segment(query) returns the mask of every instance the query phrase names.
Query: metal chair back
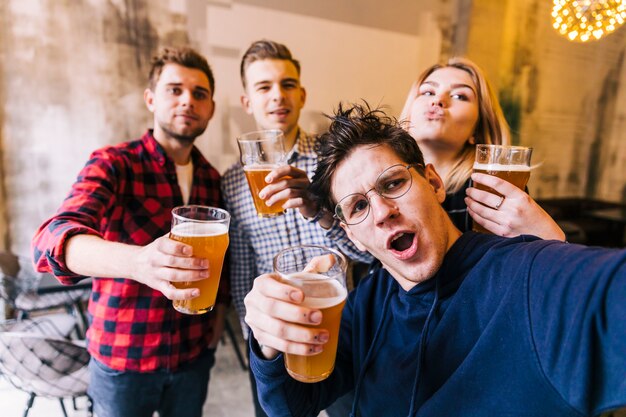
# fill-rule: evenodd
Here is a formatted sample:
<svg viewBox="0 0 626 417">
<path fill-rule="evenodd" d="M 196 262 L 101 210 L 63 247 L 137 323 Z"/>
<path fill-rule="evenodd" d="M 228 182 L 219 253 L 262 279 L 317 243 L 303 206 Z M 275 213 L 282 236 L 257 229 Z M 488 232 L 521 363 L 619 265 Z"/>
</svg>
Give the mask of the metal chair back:
<svg viewBox="0 0 626 417">
<path fill-rule="evenodd" d="M 36 396 L 59 399 L 64 415 L 68 417 L 62 398 L 73 398 L 86 396 L 89 379 L 88 365 L 90 356 L 82 341 L 73 341 L 52 333 L 56 333 L 56 327 L 44 316 L 35 320 L 19 321 L 2 325 L 6 330 L 0 332 L 0 371 L 14 387 L 29 394 L 24 416 L 27 416 Z"/>
</svg>

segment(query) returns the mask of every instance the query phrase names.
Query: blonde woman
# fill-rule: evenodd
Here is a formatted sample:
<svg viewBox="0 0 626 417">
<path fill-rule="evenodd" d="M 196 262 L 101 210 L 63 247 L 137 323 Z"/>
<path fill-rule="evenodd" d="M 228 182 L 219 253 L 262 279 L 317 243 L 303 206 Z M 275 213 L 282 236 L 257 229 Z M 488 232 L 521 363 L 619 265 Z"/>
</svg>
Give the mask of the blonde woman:
<svg viewBox="0 0 626 417">
<path fill-rule="evenodd" d="M 444 181 L 447 196 L 443 205 L 457 227 L 463 231 L 471 230 L 473 220 L 495 234 L 508 237 L 530 234 L 547 239 L 565 240 L 564 233 L 552 218 L 526 193 L 507 182 L 492 176 L 472 173 L 476 144 L 510 144 L 510 132 L 497 98 L 479 67 L 468 59 L 452 58 L 447 63 L 434 65 L 423 72 L 412 86 L 401 115 L 406 128 L 417 142 L 424 155 L 425 162 L 433 165 Z M 483 184 L 497 190 L 504 198 L 471 187 L 471 181 Z"/>
</svg>

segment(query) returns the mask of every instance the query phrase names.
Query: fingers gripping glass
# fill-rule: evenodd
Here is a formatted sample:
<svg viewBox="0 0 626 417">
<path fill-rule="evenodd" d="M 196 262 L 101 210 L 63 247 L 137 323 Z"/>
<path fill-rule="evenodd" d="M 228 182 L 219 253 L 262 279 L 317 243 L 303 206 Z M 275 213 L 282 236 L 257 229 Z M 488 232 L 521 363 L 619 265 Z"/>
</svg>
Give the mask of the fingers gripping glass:
<svg viewBox="0 0 626 417">
<path fill-rule="evenodd" d="M 409 169 L 413 167 L 420 166 L 420 164 L 408 165 L 397 164 L 390 167 L 383 171 L 378 177 L 373 187 L 365 193 L 356 193 L 348 195 L 340 200 L 335 207 L 335 217 L 347 225 L 355 225 L 364 221 L 370 213 L 370 203 L 368 195 L 371 191 L 375 191 L 381 197 L 387 199 L 396 199 L 406 194 L 410 189 L 412 185 L 412 177 Z"/>
</svg>

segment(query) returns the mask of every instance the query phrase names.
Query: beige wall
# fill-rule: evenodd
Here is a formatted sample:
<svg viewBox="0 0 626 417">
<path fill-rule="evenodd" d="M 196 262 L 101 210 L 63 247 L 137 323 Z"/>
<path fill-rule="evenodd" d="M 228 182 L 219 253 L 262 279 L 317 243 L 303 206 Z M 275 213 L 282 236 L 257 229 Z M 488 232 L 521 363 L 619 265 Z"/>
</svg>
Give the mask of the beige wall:
<svg viewBox="0 0 626 417">
<path fill-rule="evenodd" d="M 626 106 L 624 55 L 626 47 L 626 29 L 622 29 L 600 41 L 587 44 L 573 43 L 562 37 L 550 26 L 551 2 L 531 0 L 474 0 L 469 35 L 467 55 L 483 67 L 502 93 L 505 92 L 517 99 L 521 120 L 517 134 L 520 143 L 535 147 L 534 162 L 541 165 L 534 171 L 529 186 L 534 197 L 586 197 L 626 202 L 626 130 L 624 125 Z"/>
<path fill-rule="evenodd" d="M 219 83 L 216 94 L 219 116 L 212 122 L 207 132 L 208 140 L 201 142 L 201 149 L 222 170 L 237 160 L 235 138 L 240 132 L 255 128 L 252 119 L 243 112 L 240 105 L 240 96 L 243 91 L 239 75 L 240 58 L 252 41 L 262 38 L 273 39 L 286 44 L 302 64 L 302 82 L 307 90 L 307 101 L 301 119 L 301 125 L 306 131 L 317 132 L 324 129 L 327 120 L 320 114 L 332 112 L 339 100 L 354 101 L 365 99 L 373 105 L 384 104 L 395 114 L 399 114 L 411 82 L 419 71 L 438 58 L 440 40 L 434 19 L 427 15 L 415 19 L 417 24 L 432 27 L 429 37 L 411 35 L 287 12 L 233 3 L 230 7 L 209 6 L 207 10 L 205 51 L 210 58 Z"/>
<path fill-rule="evenodd" d="M 404 30 L 394 30 L 392 22 L 372 26 L 367 23 L 380 7 L 380 2 L 369 1 L 362 3 L 361 16 L 347 14 L 354 1 L 344 0 L 343 19 L 333 15 L 333 8 L 311 8 L 311 2 L 301 3 L 309 10 L 301 14 L 294 10 L 295 2 L 272 1 L 271 7 L 260 7 L 258 3 L 223 0 L 171 0 L 97 1 L 6 0 L 0 6 L 2 23 L 0 78 L 5 80 L 1 107 L 5 113 L 0 132 L 0 145 L 3 152 L 0 174 L 8 198 L 0 200 L 0 236 L 10 236 L 12 251 L 28 255 L 31 237 L 38 225 L 58 207 L 91 151 L 104 145 L 136 138 L 151 125 L 151 117 L 141 101 L 151 57 L 159 46 L 171 44 L 190 44 L 207 55 L 215 73 L 217 111 L 206 132 L 198 141 L 199 149 L 222 171 L 235 161 L 234 138 L 239 132 L 254 128 L 252 121 L 240 108 L 239 60 L 246 47 L 254 40 L 265 37 L 286 43 L 303 63 L 303 82 L 308 91 L 308 99 L 302 119 L 303 128 L 313 132 L 326 125 L 321 112 L 331 112 L 339 100 L 366 99 L 375 105 L 385 103 L 393 114 L 399 113 L 408 87 L 419 70 L 437 59 L 442 43 L 436 15 L 429 7 L 414 8 L 415 0 L 401 0 L 387 13 L 402 19 Z M 420 30 L 406 31 L 411 19 Z M 8 225 L 3 221 L 2 210 L 6 210 Z"/>
<path fill-rule="evenodd" d="M 152 23 L 151 15 L 169 13 L 156 7 L 149 10 L 139 2 L 127 2 L 134 7 L 125 9 L 117 2 L 14 1 L 3 2 L 2 14 L 5 25 L 2 41 L 3 103 L 4 117 L 1 136 L 3 153 L 2 172 L 6 195 L 5 206 L 12 249 L 19 253 L 28 254 L 30 240 L 38 224 L 56 209 L 66 194 L 78 171 L 94 148 L 137 136 L 147 125 L 150 119 L 142 107 L 142 89 L 151 53 L 159 39 L 177 38 L 181 32 L 179 21 L 172 13 L 170 25 L 158 27 Z"/>
</svg>

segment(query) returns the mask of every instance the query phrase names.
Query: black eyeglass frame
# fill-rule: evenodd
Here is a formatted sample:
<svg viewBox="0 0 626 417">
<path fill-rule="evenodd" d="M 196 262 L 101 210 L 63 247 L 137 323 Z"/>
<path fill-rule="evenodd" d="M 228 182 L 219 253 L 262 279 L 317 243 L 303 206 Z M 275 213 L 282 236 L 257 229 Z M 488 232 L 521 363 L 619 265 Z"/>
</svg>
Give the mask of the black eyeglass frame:
<svg viewBox="0 0 626 417">
<path fill-rule="evenodd" d="M 390 166 L 381 172 L 374 183 L 374 187 L 371 188 L 364 193 L 352 193 L 345 196 L 335 205 L 333 217 L 343 223 L 349 226 L 357 225 L 366 220 L 370 213 L 371 209 L 370 198 L 368 195 L 371 191 L 375 191 L 382 198 L 390 200 L 394 200 L 406 195 L 412 186 L 413 178 L 410 172 L 410 168 L 423 167 L 425 166 L 422 164 L 419 163 L 415 164 L 406 165 L 402 164 L 395 164 Z M 388 197 L 383 195 L 377 190 L 377 186 L 380 179 L 385 173 L 394 168 L 400 166 L 404 167 L 409 172 L 410 184 L 402 194 L 392 197 Z M 349 224 L 341 214 L 340 205 L 343 200 L 355 195 L 361 195 L 368 201 L 367 212 L 363 218 L 360 221 Z"/>
</svg>

